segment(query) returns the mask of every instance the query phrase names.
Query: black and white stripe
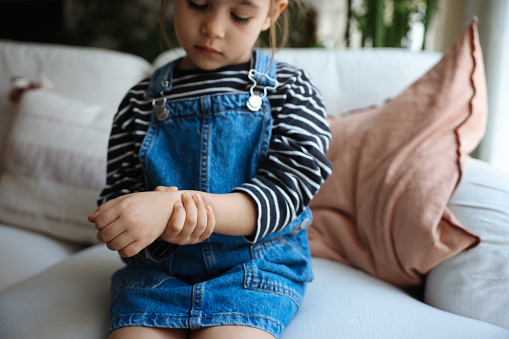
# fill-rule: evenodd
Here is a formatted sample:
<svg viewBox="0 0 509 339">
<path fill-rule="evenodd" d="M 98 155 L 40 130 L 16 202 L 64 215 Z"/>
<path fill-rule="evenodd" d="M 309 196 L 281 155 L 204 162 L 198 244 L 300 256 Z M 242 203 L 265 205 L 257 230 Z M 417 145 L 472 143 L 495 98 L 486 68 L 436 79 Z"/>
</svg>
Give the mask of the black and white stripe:
<svg viewBox="0 0 509 339">
<path fill-rule="evenodd" d="M 281 230 L 306 208 L 320 186 L 331 173 L 331 163 L 325 156 L 331 137 L 324 106 L 318 90 L 305 71 L 300 70 L 286 63 L 278 63 L 277 68 L 279 87 L 269 94 L 273 119 L 273 130 L 267 158 L 253 179 L 233 190 L 246 193 L 253 198 L 258 207 L 257 232 L 249 240 L 255 242 L 267 235 Z M 150 82 L 146 79 L 132 88 L 124 98 L 115 117 L 110 137 L 108 153 L 107 184 L 97 202 L 102 203 L 121 195 L 145 190 L 143 172 L 138 156 L 142 142 L 148 130 L 153 102 L 144 96 Z M 167 96 L 167 100 L 186 98 L 219 93 L 246 91 L 250 85 L 247 75 L 249 63 L 212 71 L 175 71 L 171 92 Z"/>
</svg>

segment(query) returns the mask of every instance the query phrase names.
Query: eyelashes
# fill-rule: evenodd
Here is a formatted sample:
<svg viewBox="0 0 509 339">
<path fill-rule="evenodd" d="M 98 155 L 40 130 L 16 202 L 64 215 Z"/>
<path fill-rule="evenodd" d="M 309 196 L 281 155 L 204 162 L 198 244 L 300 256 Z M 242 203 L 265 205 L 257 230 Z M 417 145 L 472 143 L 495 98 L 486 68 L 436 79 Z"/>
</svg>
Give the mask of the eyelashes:
<svg viewBox="0 0 509 339">
<path fill-rule="evenodd" d="M 190 9 L 195 11 L 202 12 L 206 11 L 208 7 L 208 4 L 198 4 L 190 0 L 187 0 L 187 5 Z M 235 23 L 242 24 L 244 25 L 249 23 L 249 18 L 244 18 L 239 16 L 232 12 L 231 15 L 230 13 L 232 19 Z"/>
<path fill-rule="evenodd" d="M 247 24 L 249 23 L 249 19 L 248 18 L 244 18 L 240 17 L 233 13 L 231 13 L 231 16 L 233 20 L 237 23 L 242 24 Z"/>
<path fill-rule="evenodd" d="M 187 4 L 189 8 L 198 11 L 203 11 L 207 9 L 208 5 L 206 4 L 198 4 L 190 0 L 187 0 Z"/>
</svg>

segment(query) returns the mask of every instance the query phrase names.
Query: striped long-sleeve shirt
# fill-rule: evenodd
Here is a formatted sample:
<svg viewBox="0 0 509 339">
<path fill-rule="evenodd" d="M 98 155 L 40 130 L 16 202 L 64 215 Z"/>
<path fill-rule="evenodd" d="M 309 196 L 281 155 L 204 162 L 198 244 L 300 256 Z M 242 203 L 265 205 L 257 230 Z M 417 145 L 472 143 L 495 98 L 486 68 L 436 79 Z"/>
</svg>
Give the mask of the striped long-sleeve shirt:
<svg viewBox="0 0 509 339">
<path fill-rule="evenodd" d="M 267 158 L 258 170 L 254 178 L 233 190 L 248 194 L 255 201 L 258 208 L 258 214 L 256 234 L 250 240 L 255 242 L 267 235 L 281 230 L 306 208 L 314 195 L 331 172 L 331 164 L 325 155 L 329 145 L 331 134 L 326 118 L 326 112 L 319 92 L 306 72 L 285 63 L 277 63 L 277 72 L 278 88 L 268 94 L 273 120 L 273 129 Z M 149 79 L 145 79 L 133 87 L 124 98 L 114 119 L 109 144 L 107 170 L 107 183 L 98 200 L 99 204 L 125 194 L 146 191 L 142 166 L 138 157 L 143 140 L 148 130 L 152 108 L 152 100 L 144 97 L 149 84 Z M 213 71 L 193 70 L 175 70 L 171 91 L 166 96 L 167 100 L 228 92 L 246 92 L 252 84 L 248 78 L 249 63 L 230 66 Z"/>
</svg>

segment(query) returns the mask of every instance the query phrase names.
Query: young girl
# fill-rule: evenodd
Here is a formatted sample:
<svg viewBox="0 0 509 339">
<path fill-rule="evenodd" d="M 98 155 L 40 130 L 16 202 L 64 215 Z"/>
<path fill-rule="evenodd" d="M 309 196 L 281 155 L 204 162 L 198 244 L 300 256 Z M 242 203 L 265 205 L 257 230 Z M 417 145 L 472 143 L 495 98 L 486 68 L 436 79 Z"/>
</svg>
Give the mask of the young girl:
<svg viewBox="0 0 509 339">
<path fill-rule="evenodd" d="M 152 76 L 133 87 L 125 97 L 114 120 L 109 144 L 107 184 L 99 200 L 102 205 L 88 219 L 96 225 L 99 240 L 121 255 L 127 265 L 112 277 L 110 338 L 150 337 L 177 338 L 277 338 L 298 310 L 307 283 L 313 279 L 306 230 L 312 220 L 308 204 L 332 169 L 325 155 L 330 139 L 325 110 L 318 91 L 305 72 L 285 63 L 278 63 L 253 47 L 261 31 L 270 29 L 273 37 L 276 21 L 287 5 L 289 0 L 173 0 L 176 36 L 187 55 L 158 69 Z M 161 8 L 165 9 L 168 1 L 163 0 Z"/>
</svg>

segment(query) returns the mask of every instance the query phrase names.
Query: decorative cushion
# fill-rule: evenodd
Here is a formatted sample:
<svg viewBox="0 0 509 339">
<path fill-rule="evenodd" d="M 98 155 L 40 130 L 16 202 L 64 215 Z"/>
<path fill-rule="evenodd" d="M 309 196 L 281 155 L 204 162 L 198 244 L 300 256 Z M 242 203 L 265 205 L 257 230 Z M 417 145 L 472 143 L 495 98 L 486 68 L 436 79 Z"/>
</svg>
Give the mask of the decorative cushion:
<svg viewBox="0 0 509 339">
<path fill-rule="evenodd" d="M 433 306 L 454 313 L 495 324 L 509 330 L 509 175 L 479 160 L 472 159 L 465 171 L 463 179 L 451 199 L 448 205 L 451 210 L 468 230 L 477 234 L 481 237 L 482 241 L 479 246 L 471 250 L 463 252 L 442 262 L 428 273 L 425 288 L 424 301 Z"/>
<path fill-rule="evenodd" d="M 328 155 L 334 165 L 333 173 L 310 204 L 315 218 L 309 232 L 312 255 L 333 259 L 360 268 L 377 277 L 401 286 L 411 286 L 421 284 L 424 275 L 443 260 L 478 244 L 479 238 L 466 230 L 447 208 L 447 203 L 459 181 L 469 153 L 474 149 L 483 135 L 487 111 L 486 88 L 483 63 L 477 32 L 477 22 L 473 22 L 440 62 L 398 96 L 379 108 L 352 114 L 332 120 L 331 126 L 333 137 Z"/>
<path fill-rule="evenodd" d="M 105 182 L 107 144 L 112 118 L 112 114 L 106 114 L 101 106 L 90 105 L 68 98 L 46 89 L 27 90 L 23 95 L 8 139 L 4 163 L 5 170 L 0 179 L 0 220 L 6 223 L 45 233 L 59 238 L 81 243 L 96 243 L 96 230 L 87 220 L 87 216 L 96 209 L 96 200 Z"/>
</svg>

